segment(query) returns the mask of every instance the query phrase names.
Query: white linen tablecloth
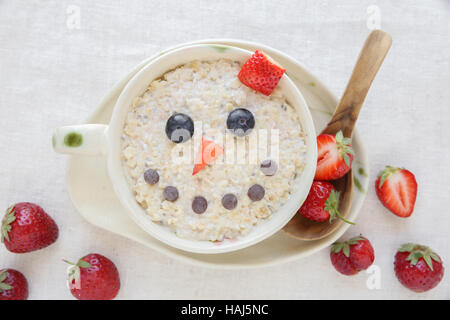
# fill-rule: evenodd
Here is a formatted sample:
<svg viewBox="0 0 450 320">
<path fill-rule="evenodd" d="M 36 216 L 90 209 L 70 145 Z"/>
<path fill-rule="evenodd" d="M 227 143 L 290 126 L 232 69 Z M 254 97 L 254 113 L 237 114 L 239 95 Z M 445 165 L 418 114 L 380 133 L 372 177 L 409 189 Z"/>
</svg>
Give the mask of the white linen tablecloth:
<svg viewBox="0 0 450 320">
<path fill-rule="evenodd" d="M 128 0 L 124 1 L 50 0 L 46 1 L 0 0 L 0 208 L 6 208 L 14 202 L 29 201 L 41 204 L 60 226 L 60 237 L 55 244 L 43 250 L 26 254 L 12 254 L 0 245 L 0 268 L 16 268 L 25 274 L 30 283 L 30 299 L 72 299 L 66 284 L 66 266 L 60 258 L 75 260 L 88 252 L 98 252 L 112 259 L 118 267 L 123 284 L 118 299 L 220 299 L 278 299 L 321 298 L 419 299 L 450 298 L 450 286 L 448 273 L 437 288 L 427 293 L 415 294 L 402 287 L 393 274 L 393 255 L 401 243 L 413 241 L 429 245 L 440 254 L 448 268 L 450 259 L 449 231 L 450 223 L 450 144 L 447 138 L 450 94 L 450 0 L 424 1 L 288 1 L 238 0 L 216 1 L 198 0 L 182 1 Z M 358 123 L 358 128 L 369 154 L 371 166 L 371 186 L 355 227 L 350 228 L 345 238 L 361 233 L 370 239 L 375 249 L 375 264 L 381 269 L 381 288 L 369 290 L 366 284 L 369 275 L 363 272 L 353 277 L 342 276 L 332 268 L 327 249 L 307 258 L 279 266 L 252 270 L 219 271 L 183 264 L 131 241 L 97 228 L 84 221 L 71 204 L 65 185 L 66 157 L 53 153 L 51 146 L 51 134 L 56 126 L 82 123 L 111 87 L 138 62 L 162 49 L 187 41 L 208 38 L 235 38 L 264 43 L 287 53 L 302 62 L 339 97 L 343 91 L 365 37 L 373 27 L 379 27 L 393 35 L 393 45 L 369 93 Z M 407 167 L 417 176 L 419 188 L 415 212 L 409 220 L 396 218 L 381 206 L 374 192 L 373 183 L 377 172 L 387 164 Z"/>
</svg>

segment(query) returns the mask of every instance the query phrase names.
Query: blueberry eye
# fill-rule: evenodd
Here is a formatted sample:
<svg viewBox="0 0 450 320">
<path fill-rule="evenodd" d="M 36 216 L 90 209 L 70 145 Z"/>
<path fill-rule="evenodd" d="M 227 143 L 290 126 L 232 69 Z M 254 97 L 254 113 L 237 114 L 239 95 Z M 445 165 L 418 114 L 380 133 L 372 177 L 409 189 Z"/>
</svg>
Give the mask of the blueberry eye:
<svg viewBox="0 0 450 320">
<path fill-rule="evenodd" d="M 194 131 L 194 124 L 192 120 L 188 115 L 181 113 L 175 113 L 168 119 L 166 124 L 165 131 L 167 136 L 172 142 L 176 143 L 180 143 L 188 141 L 193 135 Z"/>
<path fill-rule="evenodd" d="M 230 112 L 227 119 L 227 128 L 231 130 L 234 134 L 241 137 L 250 134 L 251 130 L 255 127 L 255 120 L 253 114 L 248 110 L 243 108 L 239 108 Z"/>
</svg>

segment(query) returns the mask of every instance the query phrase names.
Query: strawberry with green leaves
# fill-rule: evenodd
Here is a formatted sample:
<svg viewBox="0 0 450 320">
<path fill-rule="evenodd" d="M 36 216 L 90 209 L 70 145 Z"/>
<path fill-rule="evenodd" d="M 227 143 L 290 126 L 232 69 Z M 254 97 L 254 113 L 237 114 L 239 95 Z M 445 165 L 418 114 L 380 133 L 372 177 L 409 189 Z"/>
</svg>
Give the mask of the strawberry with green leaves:
<svg viewBox="0 0 450 320">
<path fill-rule="evenodd" d="M 118 271 L 114 263 L 107 258 L 99 254 L 89 254 L 80 259 L 76 264 L 65 260 L 62 260 L 72 265 L 69 270 L 69 285 L 72 295 L 79 300 L 111 300 L 115 298 L 120 288 L 120 280 Z"/>
<path fill-rule="evenodd" d="M 298 212 L 305 218 L 318 222 L 323 222 L 328 220 L 330 223 L 337 217 L 350 224 L 355 224 L 342 217 L 338 210 L 340 194 L 330 182 L 322 181 L 313 181 L 313 182 L 308 195 L 305 201 L 300 208 Z"/>
<path fill-rule="evenodd" d="M 395 256 L 394 266 L 395 274 L 402 285 L 415 292 L 425 292 L 437 286 L 444 276 L 444 269 L 442 261 L 438 254 L 426 246 L 410 243 L 408 243 L 401 246 L 398 250 Z"/>
<path fill-rule="evenodd" d="M 4 269 L 0 271 L 0 300 L 26 300 L 28 297 L 28 283 L 24 275 L 20 272 L 16 270 L 12 269 Z"/>
<path fill-rule="evenodd" d="M 25 253 L 41 249 L 50 245 L 56 241 L 59 233 L 57 225 L 51 217 L 38 205 L 28 202 L 22 202 L 8 208 L 2 221 L 1 232 L 1 240 L 9 251 L 16 253 Z"/>
<path fill-rule="evenodd" d="M 337 271 L 345 275 L 356 275 L 359 271 L 367 269 L 374 262 L 374 250 L 369 240 L 362 236 L 358 236 L 344 242 L 337 242 L 332 246 L 330 254 L 331 262 Z"/>
<path fill-rule="evenodd" d="M 315 176 L 315 180 L 335 180 L 344 176 L 351 168 L 353 160 L 354 152 L 351 145 L 351 138 L 344 138 L 342 131 L 339 131 L 336 135 L 326 134 L 322 134 L 317 137 L 318 158 Z"/>
<path fill-rule="evenodd" d="M 390 166 L 386 166 L 379 174 L 375 184 L 376 193 L 379 199 L 384 206 L 397 216 L 405 218 L 410 216 L 413 212 L 417 194 L 417 183 L 414 174 L 403 168 L 399 168 Z"/>
</svg>

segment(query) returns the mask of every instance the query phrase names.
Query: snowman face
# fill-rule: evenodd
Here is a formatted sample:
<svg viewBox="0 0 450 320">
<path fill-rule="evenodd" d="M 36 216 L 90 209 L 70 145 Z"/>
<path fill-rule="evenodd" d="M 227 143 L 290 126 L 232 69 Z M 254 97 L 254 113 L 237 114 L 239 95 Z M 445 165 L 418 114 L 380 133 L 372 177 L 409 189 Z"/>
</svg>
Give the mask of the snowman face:
<svg viewBox="0 0 450 320">
<path fill-rule="evenodd" d="M 252 90 L 240 83 L 237 75 L 241 67 L 239 63 L 228 60 L 194 61 L 167 73 L 160 79 L 153 81 L 145 92 L 134 100 L 126 119 L 121 143 L 123 165 L 130 185 L 137 201 L 153 221 L 168 227 L 182 238 L 216 241 L 233 238 L 246 234 L 258 223 L 274 214 L 289 198 L 296 180 L 300 178 L 305 164 L 304 158 L 306 151 L 305 141 L 298 115 L 277 89 L 269 97 Z"/>
</svg>

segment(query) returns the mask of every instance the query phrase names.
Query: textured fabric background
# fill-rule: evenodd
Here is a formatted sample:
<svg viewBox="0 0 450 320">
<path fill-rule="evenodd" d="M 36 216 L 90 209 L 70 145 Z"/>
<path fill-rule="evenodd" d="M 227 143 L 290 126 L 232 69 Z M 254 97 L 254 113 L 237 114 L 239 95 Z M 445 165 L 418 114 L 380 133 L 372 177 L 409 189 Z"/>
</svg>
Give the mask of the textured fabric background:
<svg viewBox="0 0 450 320">
<path fill-rule="evenodd" d="M 450 1 L 360 1 L 269 1 L 257 0 L 235 1 L 213 1 L 201 0 L 179 1 L 130 0 L 122 1 L 53 0 L 49 1 L 0 0 L 0 207 L 5 208 L 14 202 L 29 201 L 39 203 L 54 217 L 60 228 L 60 238 L 54 245 L 41 251 L 20 255 L 10 253 L 0 245 L 0 268 L 9 267 L 21 270 L 30 282 L 30 299 L 72 299 L 65 283 L 66 267 L 61 258 L 75 260 L 88 252 L 99 252 L 111 258 L 119 268 L 123 285 L 118 298 L 126 299 L 169 298 L 243 298 L 293 299 L 298 298 L 371 298 L 415 299 L 450 298 L 449 274 L 437 288 L 425 294 L 414 294 L 403 288 L 395 278 L 392 265 L 394 252 L 401 243 L 412 241 L 430 245 L 439 253 L 450 269 L 449 212 L 450 144 L 446 136 L 448 131 L 450 91 Z M 378 24 L 393 36 L 393 45 L 369 93 L 358 123 L 359 132 L 366 144 L 371 164 L 371 187 L 355 227 L 350 228 L 345 237 L 363 233 L 371 240 L 376 252 L 375 264 L 381 269 L 381 289 L 369 290 L 365 284 L 369 275 L 363 272 L 353 277 L 340 276 L 331 266 L 327 250 L 305 259 L 274 267 L 241 271 L 218 271 L 182 264 L 136 243 L 91 226 L 76 212 L 69 199 L 65 183 L 66 157 L 53 153 L 51 146 L 51 134 L 56 126 L 81 123 L 113 85 L 137 63 L 162 49 L 187 41 L 208 38 L 235 38 L 260 42 L 281 50 L 301 61 L 340 97 L 369 28 Z M 414 172 L 420 185 L 414 215 L 408 219 L 396 218 L 381 206 L 372 187 L 377 172 L 387 164 L 406 167 Z"/>
</svg>

